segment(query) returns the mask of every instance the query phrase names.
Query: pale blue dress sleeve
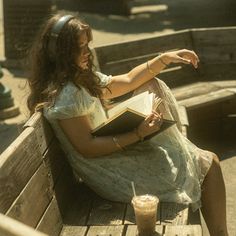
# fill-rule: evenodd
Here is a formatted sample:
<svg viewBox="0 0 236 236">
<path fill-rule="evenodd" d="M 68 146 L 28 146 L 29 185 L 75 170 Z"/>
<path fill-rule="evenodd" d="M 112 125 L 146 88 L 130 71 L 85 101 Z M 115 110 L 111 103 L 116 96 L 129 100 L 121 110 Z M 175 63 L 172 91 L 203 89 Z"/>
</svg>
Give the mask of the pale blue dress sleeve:
<svg viewBox="0 0 236 236">
<path fill-rule="evenodd" d="M 95 110 L 95 99 L 91 96 L 89 96 L 88 92 L 82 86 L 80 89 L 75 86 L 71 83 L 68 83 L 62 90 L 56 100 L 53 106 L 46 108 L 46 109 L 45 113 L 48 119 L 66 119 L 75 117 L 88 115 Z"/>
<path fill-rule="evenodd" d="M 111 75 L 106 75 L 100 72 L 95 72 L 96 74 L 100 79 L 100 83 L 98 84 L 102 87 L 106 87 L 111 81 L 112 77 Z"/>
</svg>

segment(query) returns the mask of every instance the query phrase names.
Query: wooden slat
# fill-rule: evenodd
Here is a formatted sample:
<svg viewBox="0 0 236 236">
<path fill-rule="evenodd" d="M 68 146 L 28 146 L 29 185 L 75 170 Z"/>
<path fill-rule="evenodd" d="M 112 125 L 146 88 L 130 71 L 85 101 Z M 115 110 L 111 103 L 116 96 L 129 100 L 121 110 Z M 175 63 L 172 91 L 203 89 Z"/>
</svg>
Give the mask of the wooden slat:
<svg viewBox="0 0 236 236">
<path fill-rule="evenodd" d="M 183 125 L 189 126 L 188 116 L 186 110 L 187 109 L 183 106 L 179 106 L 178 109 L 179 114 L 181 123 Z"/>
<path fill-rule="evenodd" d="M 221 88 L 226 89 L 227 87 L 227 89 L 229 88 L 236 89 L 236 80 L 226 80 L 222 81 L 212 81 L 211 83 Z"/>
<path fill-rule="evenodd" d="M 208 94 L 204 95 L 197 96 L 192 98 L 186 99 L 179 101 L 179 104 L 184 106 L 188 109 L 186 110 L 195 109 L 201 107 L 210 105 L 216 103 L 223 102 L 221 101 L 229 100 L 235 96 L 236 95 L 232 92 L 227 90 L 220 90 L 218 91 L 212 92 Z"/>
<path fill-rule="evenodd" d="M 213 92 L 219 90 L 220 88 L 216 85 L 209 82 L 197 82 L 190 84 L 186 85 L 176 88 L 172 89 L 172 91 L 175 97 L 178 101 L 195 97 L 196 96 L 207 94 L 208 94 L 211 92 Z"/>
<path fill-rule="evenodd" d="M 56 196 L 54 196 L 46 210 L 39 223 L 36 228 L 38 230 L 42 232 L 46 233 L 51 236 L 58 236 L 62 230 L 63 224 L 57 201 L 55 197 Z"/>
<path fill-rule="evenodd" d="M 171 203 L 163 202 L 165 203 L 161 203 L 161 224 L 166 225 L 166 224 L 177 225 L 186 225 L 188 222 L 188 206 L 175 203 Z"/>
<path fill-rule="evenodd" d="M 129 204 L 127 204 L 126 214 L 125 215 L 124 224 L 135 224 L 135 218 L 134 211 L 133 207 Z M 160 205 L 157 210 L 157 219 L 156 224 L 160 224 Z"/>
<path fill-rule="evenodd" d="M 0 235 L 3 236 L 50 236 L 43 233 L 39 232 L 28 226 L 24 225 L 24 224 L 12 219 L 11 218 L 4 215 L 0 214 Z"/>
<path fill-rule="evenodd" d="M 77 192 L 75 201 L 71 204 L 65 215 L 63 222 L 67 225 L 72 225 L 83 226 L 87 225 L 87 221 L 89 216 L 92 204 L 92 200 L 94 197 L 94 192 L 88 188 L 85 184 L 82 183 L 78 185 L 78 190 Z"/>
<path fill-rule="evenodd" d="M 76 195 L 76 190 L 78 187 L 78 186 L 75 182 L 75 180 L 70 166 L 69 165 L 67 162 L 63 169 L 54 188 L 55 196 L 56 196 L 60 212 L 63 218 L 67 209 L 75 199 Z"/>
<path fill-rule="evenodd" d="M 116 236 L 121 236 L 123 235 L 124 227 L 123 225 L 117 226 L 112 226 L 108 225 L 110 226 L 92 226 L 90 227 L 86 236 L 111 236 L 109 235 Z"/>
<path fill-rule="evenodd" d="M 197 29 L 191 30 L 192 35 L 194 43 L 195 50 L 196 50 L 200 57 L 200 60 L 209 63 L 211 62 L 222 61 L 235 61 L 236 48 L 235 44 L 236 36 L 236 27 L 215 27 L 217 28 Z"/>
<path fill-rule="evenodd" d="M 166 226 L 165 232 L 165 236 L 202 236 L 202 230 L 200 225 L 186 225 L 182 226 L 178 225 L 180 226 Z"/>
<path fill-rule="evenodd" d="M 18 220 L 30 226 L 35 227 L 49 203 L 52 198 L 52 186 L 49 185 L 48 174 L 47 170 L 43 164 L 42 164 L 27 184 L 23 190 L 17 198 L 9 209 L 6 214 L 8 216 Z"/>
<path fill-rule="evenodd" d="M 88 225 L 118 225 L 122 224 L 125 211 L 125 204 L 121 203 L 113 202 L 105 200 L 99 197 L 98 197 L 94 199 L 91 212 L 90 211 L 90 216 L 88 221 Z"/>
<path fill-rule="evenodd" d="M 41 112 L 35 112 L 26 123 L 24 126 L 25 127 L 31 127 L 35 128 L 36 136 L 37 141 L 39 145 L 42 156 L 48 147 L 54 135 L 52 130 L 49 124 L 43 116 Z"/>
<path fill-rule="evenodd" d="M 126 236 L 134 236 L 138 235 L 138 233 L 137 226 L 135 225 L 129 225 L 127 229 L 127 231 L 125 235 Z M 153 236 L 160 236 L 164 235 L 164 226 L 158 225 L 157 225 L 155 229 L 155 234 L 154 232 Z"/>
<path fill-rule="evenodd" d="M 87 227 L 79 226 L 72 225 L 72 226 L 65 225 L 62 230 L 60 236 L 85 236 L 87 231 Z"/>
<path fill-rule="evenodd" d="M 189 30 L 183 30 L 169 34 L 141 39 L 137 40 L 133 40 L 125 42 L 112 44 L 101 46 L 95 48 L 100 65 L 102 70 L 104 64 L 108 61 L 114 61 L 121 60 L 125 58 L 130 58 L 134 57 L 153 53 L 162 51 L 166 51 L 171 49 L 182 48 L 192 48 L 191 36 Z"/>
<path fill-rule="evenodd" d="M 63 150 L 62 150 L 58 141 L 56 138 L 54 138 L 43 156 L 43 161 L 47 168 L 49 173 L 48 174 L 50 178 L 49 179 L 52 186 L 54 186 L 62 170 L 65 165 L 68 165 L 68 161 Z"/>
<path fill-rule="evenodd" d="M 1 154 L 0 159 L 0 212 L 5 213 L 10 206 L 32 176 L 42 161 L 40 150 L 37 142 L 36 142 L 36 137 L 35 132 L 33 128 L 30 127 L 25 129 L 11 145 Z"/>
</svg>

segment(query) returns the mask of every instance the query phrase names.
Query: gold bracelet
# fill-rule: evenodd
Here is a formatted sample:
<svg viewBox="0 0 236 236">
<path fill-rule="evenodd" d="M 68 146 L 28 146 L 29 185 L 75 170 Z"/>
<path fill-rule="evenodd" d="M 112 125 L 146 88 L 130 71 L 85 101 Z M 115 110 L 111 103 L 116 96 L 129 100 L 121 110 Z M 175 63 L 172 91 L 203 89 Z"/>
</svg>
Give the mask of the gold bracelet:
<svg viewBox="0 0 236 236">
<path fill-rule="evenodd" d="M 147 69 L 149 73 L 155 76 L 156 76 L 156 73 L 150 68 L 149 61 L 147 61 L 146 64 Z"/>
<path fill-rule="evenodd" d="M 124 150 L 124 149 L 119 143 L 117 137 L 113 136 L 112 139 L 114 143 L 119 150 Z"/>
<path fill-rule="evenodd" d="M 138 132 L 138 128 L 136 128 L 135 127 L 134 132 L 139 139 L 139 141 L 143 141 L 144 139 L 144 137 L 140 135 L 139 130 Z"/>
<path fill-rule="evenodd" d="M 161 63 L 167 67 L 168 65 L 168 63 L 167 65 L 161 57 L 157 58 L 159 59 Z"/>
</svg>

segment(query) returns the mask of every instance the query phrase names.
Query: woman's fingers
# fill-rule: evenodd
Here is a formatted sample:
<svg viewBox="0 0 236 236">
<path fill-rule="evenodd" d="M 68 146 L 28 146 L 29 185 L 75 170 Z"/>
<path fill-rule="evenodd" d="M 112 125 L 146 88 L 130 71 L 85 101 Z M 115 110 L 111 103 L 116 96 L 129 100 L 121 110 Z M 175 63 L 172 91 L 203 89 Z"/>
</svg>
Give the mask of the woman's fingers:
<svg viewBox="0 0 236 236">
<path fill-rule="evenodd" d="M 196 53 L 193 51 L 185 49 L 182 50 L 181 49 L 179 54 L 182 58 L 187 59 L 187 61 L 183 60 L 183 63 L 187 64 L 191 63 L 196 69 L 198 66 L 198 62 L 200 61 Z"/>
</svg>

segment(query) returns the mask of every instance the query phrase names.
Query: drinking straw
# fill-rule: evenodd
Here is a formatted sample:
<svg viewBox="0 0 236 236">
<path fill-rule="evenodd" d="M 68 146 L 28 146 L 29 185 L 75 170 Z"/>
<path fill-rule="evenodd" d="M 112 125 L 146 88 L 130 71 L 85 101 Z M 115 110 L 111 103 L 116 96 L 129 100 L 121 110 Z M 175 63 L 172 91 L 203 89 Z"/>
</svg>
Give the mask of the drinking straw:
<svg viewBox="0 0 236 236">
<path fill-rule="evenodd" d="M 131 182 L 133 193 L 133 194 L 136 198 L 136 193 L 134 183 L 132 180 Z"/>
</svg>

